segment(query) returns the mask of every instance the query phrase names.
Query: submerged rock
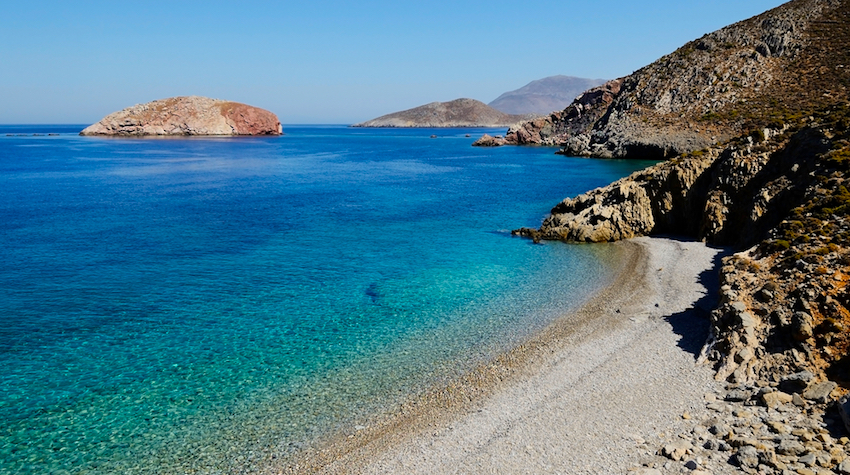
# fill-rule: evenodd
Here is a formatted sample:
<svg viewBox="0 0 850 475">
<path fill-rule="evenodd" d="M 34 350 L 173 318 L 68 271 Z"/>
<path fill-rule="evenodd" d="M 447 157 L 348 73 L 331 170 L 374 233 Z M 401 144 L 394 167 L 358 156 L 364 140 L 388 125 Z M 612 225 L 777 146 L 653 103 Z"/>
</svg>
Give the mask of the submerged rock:
<svg viewBox="0 0 850 475">
<path fill-rule="evenodd" d="M 244 104 L 197 96 L 182 96 L 159 100 L 133 106 L 108 115 L 99 122 L 84 129 L 79 135 L 142 136 L 221 135 L 282 135 L 282 127 L 276 115 L 266 110 Z"/>
</svg>

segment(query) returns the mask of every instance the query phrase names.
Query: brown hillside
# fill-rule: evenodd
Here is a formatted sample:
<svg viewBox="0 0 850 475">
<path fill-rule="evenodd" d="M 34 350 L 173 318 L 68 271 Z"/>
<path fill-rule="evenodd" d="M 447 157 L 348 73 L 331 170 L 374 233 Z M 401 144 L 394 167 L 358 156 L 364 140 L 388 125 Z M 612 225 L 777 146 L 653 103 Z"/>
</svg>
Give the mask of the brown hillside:
<svg viewBox="0 0 850 475">
<path fill-rule="evenodd" d="M 831 0 L 795 0 L 765 13 L 706 35 L 626 77 L 608 84 L 607 88 L 613 92 L 609 100 L 592 102 L 585 96 L 599 90 L 591 90 L 568 107 L 542 120 L 525 122 L 512 128 L 505 139 L 507 143 L 561 145 L 567 154 L 604 157 L 667 158 L 716 144 L 760 127 L 777 125 L 846 99 L 850 77 L 847 67 L 850 48 L 846 2 Z"/>
</svg>

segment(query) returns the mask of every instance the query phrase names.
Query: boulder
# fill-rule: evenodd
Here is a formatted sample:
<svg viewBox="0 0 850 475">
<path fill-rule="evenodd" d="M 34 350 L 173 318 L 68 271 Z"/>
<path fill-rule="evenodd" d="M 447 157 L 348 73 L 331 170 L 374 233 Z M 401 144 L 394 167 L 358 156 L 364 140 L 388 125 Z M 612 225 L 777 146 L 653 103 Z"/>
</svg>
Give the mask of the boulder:
<svg viewBox="0 0 850 475">
<path fill-rule="evenodd" d="M 662 448 L 662 455 L 663 455 L 675 461 L 682 461 L 688 455 L 688 451 L 694 447 L 691 444 L 685 441 L 675 441 L 677 442 L 672 442 L 666 445 Z"/>
<path fill-rule="evenodd" d="M 775 408 L 784 404 L 793 402 L 793 396 L 783 392 L 778 391 L 767 393 L 762 395 L 762 400 L 767 408 Z"/>
<path fill-rule="evenodd" d="M 823 403 L 828 401 L 831 393 L 837 386 L 836 382 L 828 381 L 821 382 L 812 384 L 803 392 L 802 397 L 805 399 Z"/>
<path fill-rule="evenodd" d="M 484 135 L 471 144 L 474 146 L 487 147 L 493 147 L 500 146 L 505 144 L 505 140 L 502 138 L 497 138 L 485 133 Z"/>
<path fill-rule="evenodd" d="M 809 383 L 815 378 L 814 374 L 808 371 L 802 371 L 787 376 L 782 379 L 779 384 L 781 390 L 791 393 L 800 393 L 806 390 Z"/>
</svg>

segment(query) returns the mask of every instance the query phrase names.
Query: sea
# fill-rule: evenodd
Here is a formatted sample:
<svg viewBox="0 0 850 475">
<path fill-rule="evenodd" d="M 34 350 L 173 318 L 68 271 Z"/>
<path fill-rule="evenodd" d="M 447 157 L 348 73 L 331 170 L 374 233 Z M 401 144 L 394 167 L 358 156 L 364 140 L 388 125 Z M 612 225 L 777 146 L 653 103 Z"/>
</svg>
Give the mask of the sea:
<svg viewBox="0 0 850 475">
<path fill-rule="evenodd" d="M 111 138 L 78 136 L 83 125 L 0 125 L 0 474 L 67 474 L 250 473 L 274 457 L 287 457 L 325 437 L 371 426 L 378 414 L 391 414 L 402 402 L 446 383 L 522 343 L 578 306 L 611 280 L 618 246 L 533 242 L 510 235 L 510 229 L 539 225 L 552 206 L 567 197 L 601 186 L 646 166 L 648 162 L 564 157 L 547 147 L 471 147 L 479 135 L 504 133 L 504 129 L 363 129 L 340 126 L 284 126 L 284 136 L 212 138 Z"/>
</svg>

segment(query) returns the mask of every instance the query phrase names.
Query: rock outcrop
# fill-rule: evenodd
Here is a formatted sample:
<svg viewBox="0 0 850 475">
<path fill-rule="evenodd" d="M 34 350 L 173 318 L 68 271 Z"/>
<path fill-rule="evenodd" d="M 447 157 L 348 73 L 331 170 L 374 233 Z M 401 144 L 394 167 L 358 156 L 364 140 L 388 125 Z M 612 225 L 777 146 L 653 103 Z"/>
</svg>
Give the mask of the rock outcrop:
<svg viewBox="0 0 850 475">
<path fill-rule="evenodd" d="M 352 125 L 352 127 L 383 127 L 434 128 L 476 127 L 506 127 L 529 117 L 529 115 L 510 115 L 497 110 L 479 101 L 472 99 L 462 98 L 447 102 L 435 102 L 411 109 L 382 116 L 372 120 Z"/>
<path fill-rule="evenodd" d="M 556 75 L 533 81 L 519 89 L 501 94 L 498 98 L 487 105 L 508 114 L 537 114 L 543 116 L 565 108 L 578 96 L 585 91 L 592 88 L 603 84 L 606 80 L 581 78 L 562 75 Z"/>
<path fill-rule="evenodd" d="M 613 241 L 642 235 L 669 234 L 688 236 L 719 245 L 748 250 L 729 259 L 721 274 L 727 285 L 716 318 L 712 357 L 722 362 L 719 376 L 744 381 L 769 375 L 778 368 L 814 370 L 816 351 L 827 351 L 820 358 L 833 361 L 850 349 L 850 305 L 844 284 L 850 279 L 850 184 L 850 108 L 846 105 L 827 110 L 777 130 L 767 129 L 714 148 L 654 165 L 605 187 L 565 200 L 554 207 L 539 229 L 520 229 L 514 233 L 534 238 L 587 242 Z M 839 328 L 842 336 L 833 335 L 818 343 L 816 328 Z M 843 379 L 850 389 L 850 363 L 844 362 Z M 769 357 L 779 347 L 790 353 L 780 357 Z M 838 319 L 838 326 L 822 325 L 827 319 Z M 828 351 L 829 342 L 844 342 Z"/>
<path fill-rule="evenodd" d="M 499 135 L 495 136 L 490 136 L 489 134 L 485 134 L 473 143 L 473 146 L 488 147 L 493 147 L 503 145 L 504 141 L 503 137 Z"/>
<path fill-rule="evenodd" d="M 180 96 L 133 106 L 111 114 L 82 131 L 80 135 L 147 136 L 213 135 L 279 135 L 283 132 L 280 122 L 276 115 L 268 111 L 244 104 L 196 96 Z"/>
<path fill-rule="evenodd" d="M 719 451 L 746 473 L 814 473 L 813 467 L 850 473 L 846 451 L 850 439 L 833 440 L 829 434 L 850 434 L 850 417 L 842 429 L 839 412 L 847 413 L 850 384 L 850 103 L 850 2 L 795 0 L 765 14 L 709 35 L 664 60 L 669 67 L 649 66 L 655 81 L 679 85 L 677 95 L 641 96 L 640 77 L 624 78 L 618 92 L 615 84 L 608 85 L 609 102 L 600 118 L 578 114 L 576 102 L 567 121 L 548 119 L 542 127 L 523 125 L 511 129 L 510 140 L 518 144 L 523 133 L 533 142 L 556 136 L 555 123 L 566 135 L 552 140 L 568 147 L 581 147 L 597 156 L 675 156 L 614 183 L 559 203 L 538 229 L 521 229 L 514 232 L 537 240 L 552 239 L 586 242 L 610 241 L 642 235 L 675 234 L 738 250 L 720 263 L 719 305 L 710 315 L 711 333 L 700 358 L 715 365 L 717 378 L 729 384 L 718 420 L 730 419 L 728 430 L 693 435 L 709 451 Z M 671 143 L 671 125 L 683 128 L 677 139 L 688 138 L 687 121 L 695 112 L 705 114 L 695 126 L 714 133 L 705 147 L 688 151 L 691 147 L 656 148 L 652 155 L 645 152 L 655 139 Z M 746 81 L 732 89 L 717 88 L 725 74 L 713 68 L 714 82 L 695 76 L 685 56 L 710 54 L 698 64 L 747 67 Z M 613 133 L 616 128 L 636 117 L 645 118 L 642 135 Z M 678 113 L 680 118 L 658 125 L 658 110 Z M 746 409 L 728 405 L 740 403 L 760 408 L 745 418 Z M 740 43 L 752 49 L 748 57 L 741 56 Z M 714 62 L 712 55 L 739 60 Z M 707 109 L 705 98 L 709 98 L 718 104 Z M 582 119 L 594 124 L 585 133 Z M 728 70 L 744 79 L 742 69 Z M 661 139 L 648 135 L 656 129 Z"/>
<path fill-rule="evenodd" d="M 835 19 L 827 18 L 840 2 L 836 0 L 797 0 L 750 19 L 708 34 L 607 87 L 607 91 L 593 90 L 594 94 L 606 94 L 601 101 L 581 96 L 566 109 L 539 120 L 534 120 L 511 127 L 505 138 L 505 144 L 537 144 L 562 146 L 565 154 L 579 156 L 664 159 L 724 142 L 749 130 L 771 126 L 771 111 L 779 107 L 801 110 L 821 101 L 824 94 L 835 97 L 847 92 L 832 80 L 841 71 L 818 69 L 831 61 L 818 55 L 832 49 L 820 41 L 820 34 Z"/>
</svg>

